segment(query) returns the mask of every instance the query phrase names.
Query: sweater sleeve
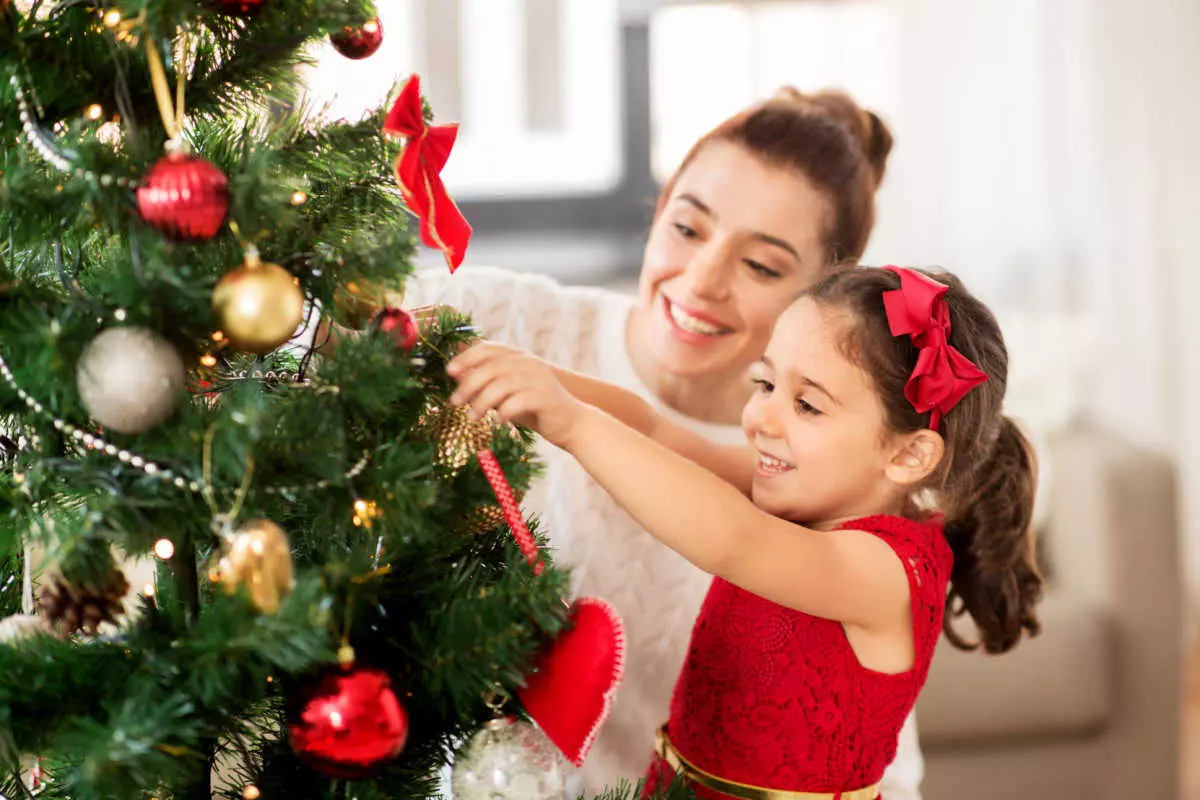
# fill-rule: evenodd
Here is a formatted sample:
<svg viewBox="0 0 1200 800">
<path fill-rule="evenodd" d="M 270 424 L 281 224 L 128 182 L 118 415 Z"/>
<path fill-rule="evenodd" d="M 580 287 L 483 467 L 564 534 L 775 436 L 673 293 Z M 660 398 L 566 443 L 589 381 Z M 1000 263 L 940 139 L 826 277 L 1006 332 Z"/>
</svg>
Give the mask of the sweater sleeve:
<svg viewBox="0 0 1200 800">
<path fill-rule="evenodd" d="M 409 308 L 431 305 L 447 305 L 469 315 L 485 338 L 525 350 L 568 368 L 579 369 L 594 346 L 594 329 L 600 307 L 607 293 L 595 288 L 565 286 L 545 276 L 487 267 L 464 267 L 452 274 L 441 267 L 419 271 L 410 277 L 406 286 L 405 305 Z"/>
<path fill-rule="evenodd" d="M 910 712 L 900 732 L 896 754 L 892 762 L 885 770 L 881 784 L 881 796 L 883 800 L 921 800 L 921 785 L 924 773 L 924 760 L 920 748 L 916 724 L 915 712 Z"/>
</svg>

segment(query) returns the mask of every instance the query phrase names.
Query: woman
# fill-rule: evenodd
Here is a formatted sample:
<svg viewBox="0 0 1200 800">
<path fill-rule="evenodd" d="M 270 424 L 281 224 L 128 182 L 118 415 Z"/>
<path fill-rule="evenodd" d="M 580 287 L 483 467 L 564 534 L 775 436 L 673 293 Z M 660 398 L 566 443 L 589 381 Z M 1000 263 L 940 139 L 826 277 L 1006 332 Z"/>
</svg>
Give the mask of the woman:
<svg viewBox="0 0 1200 800">
<path fill-rule="evenodd" d="M 833 264 L 861 255 L 874 222 L 874 197 L 892 142 L 885 124 L 841 93 L 806 95 L 789 89 L 728 119 L 696 143 L 661 194 L 647 244 L 636 298 L 595 289 L 563 287 L 543 277 L 482 268 L 461 270 L 453 276 L 440 269 L 414 275 L 406 287 L 405 306 L 448 305 L 471 315 L 485 336 L 640 393 L 675 420 L 714 440 L 740 442 L 739 414 L 753 388 L 745 373 L 762 355 L 774 322 L 798 292 L 822 277 Z M 602 596 L 614 604 L 625 620 L 627 640 L 626 678 L 581 774 L 589 790 L 645 773 L 655 730 L 665 716 L 693 624 L 709 582 L 708 576 L 647 535 L 568 457 L 544 444 L 545 475 L 526 497 L 525 510 L 540 514 L 560 563 L 572 569 L 575 593 Z M 914 725 L 910 718 L 882 791 L 886 800 L 916 800 L 923 768 Z"/>
</svg>

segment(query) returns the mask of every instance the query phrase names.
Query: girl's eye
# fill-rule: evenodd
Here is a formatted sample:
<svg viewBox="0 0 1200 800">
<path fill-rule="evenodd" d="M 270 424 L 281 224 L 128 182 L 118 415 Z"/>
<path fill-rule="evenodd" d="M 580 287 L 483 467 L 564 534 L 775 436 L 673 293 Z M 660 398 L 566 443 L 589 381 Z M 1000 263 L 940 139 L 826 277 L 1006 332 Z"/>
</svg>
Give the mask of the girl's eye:
<svg viewBox="0 0 1200 800">
<path fill-rule="evenodd" d="M 822 412 L 802 398 L 796 398 L 796 407 L 798 412 L 802 414 L 815 415 L 820 415 Z"/>
<path fill-rule="evenodd" d="M 758 391 L 767 394 L 771 393 L 775 387 L 771 382 L 764 379 L 754 379 L 752 382 L 759 387 Z"/>
<path fill-rule="evenodd" d="M 777 278 L 782 277 L 782 273 L 759 262 L 749 259 L 745 259 L 745 263 L 756 273 L 764 277 L 771 278 Z"/>
<path fill-rule="evenodd" d="M 673 223 L 673 226 L 682 238 L 687 239 L 697 238 L 698 234 L 696 230 L 688 226 L 681 223 Z"/>
</svg>

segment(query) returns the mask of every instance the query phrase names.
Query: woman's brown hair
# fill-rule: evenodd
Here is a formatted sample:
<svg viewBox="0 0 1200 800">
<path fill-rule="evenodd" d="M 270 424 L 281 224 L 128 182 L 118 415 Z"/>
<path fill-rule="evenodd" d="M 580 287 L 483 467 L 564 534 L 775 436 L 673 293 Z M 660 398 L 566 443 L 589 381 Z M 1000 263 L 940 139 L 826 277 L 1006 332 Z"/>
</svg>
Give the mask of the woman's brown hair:
<svg viewBox="0 0 1200 800">
<path fill-rule="evenodd" d="M 955 555 L 943 629 L 953 644 L 965 650 L 982 646 L 989 653 L 1001 653 L 1015 646 L 1024 631 L 1035 636 L 1041 628 L 1033 609 L 1042 595 L 1042 580 L 1035 561 L 1032 515 L 1036 483 L 1036 461 L 1033 448 L 1014 422 L 1002 413 L 1009 357 L 995 316 L 950 273 L 919 271 L 948 287 L 945 295 L 951 327 L 948 342 L 988 375 L 988 379 L 968 392 L 940 421 L 937 428 L 945 443 L 944 457 L 924 488 L 931 489 L 946 520 L 945 535 Z M 900 277 L 888 269 L 853 267 L 833 272 L 805 294 L 822 307 L 849 314 L 842 340 L 846 355 L 869 375 L 879 394 L 890 429 L 904 434 L 930 426 L 930 412 L 918 413 L 905 395 L 905 386 L 917 362 L 919 351 L 908 336 L 892 336 L 885 310 L 883 292 L 900 288 Z M 979 643 L 966 642 L 952 627 L 953 616 L 970 614 L 982 635 Z"/>
<path fill-rule="evenodd" d="M 829 265 L 862 256 L 875 220 L 875 193 L 883 177 L 893 141 L 890 131 L 878 116 L 859 107 L 848 95 L 833 90 L 807 95 L 787 86 L 766 102 L 750 107 L 727 119 L 695 143 L 671 179 L 664 186 L 657 202 L 660 212 L 670 197 L 677 178 L 705 146 L 716 141 L 735 142 L 771 165 L 797 170 L 826 195 L 830 203 L 830 218 L 825 220 L 824 241 Z"/>
</svg>

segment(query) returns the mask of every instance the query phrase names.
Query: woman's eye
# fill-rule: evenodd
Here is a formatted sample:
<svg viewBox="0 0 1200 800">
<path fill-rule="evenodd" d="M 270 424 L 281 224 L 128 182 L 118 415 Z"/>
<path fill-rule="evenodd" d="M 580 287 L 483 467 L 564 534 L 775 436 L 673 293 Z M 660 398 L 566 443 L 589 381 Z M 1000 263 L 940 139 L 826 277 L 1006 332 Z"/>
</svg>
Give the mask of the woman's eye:
<svg viewBox="0 0 1200 800">
<path fill-rule="evenodd" d="M 768 394 L 772 392 L 775 386 L 771 382 L 764 379 L 754 379 L 752 382 L 757 386 L 760 392 Z"/>
<path fill-rule="evenodd" d="M 754 272 L 764 277 L 775 278 L 782 277 L 782 273 L 759 262 L 746 258 L 745 262 Z"/>
<path fill-rule="evenodd" d="M 681 223 L 673 223 L 673 227 L 683 238 L 688 239 L 697 238 L 699 234 L 695 229 Z"/>
</svg>

